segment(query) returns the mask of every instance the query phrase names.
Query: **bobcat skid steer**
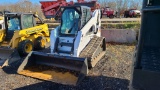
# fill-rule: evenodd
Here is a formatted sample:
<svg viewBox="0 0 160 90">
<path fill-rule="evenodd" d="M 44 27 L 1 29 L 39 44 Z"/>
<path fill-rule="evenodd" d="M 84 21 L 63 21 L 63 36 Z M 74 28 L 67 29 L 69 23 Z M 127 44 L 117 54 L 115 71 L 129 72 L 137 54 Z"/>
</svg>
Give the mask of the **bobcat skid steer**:
<svg viewBox="0 0 160 90">
<path fill-rule="evenodd" d="M 85 6 L 70 6 L 68 7 L 61 7 L 61 9 L 60 9 L 62 13 L 61 18 L 61 24 L 55 30 L 51 31 L 51 37 L 50 35 L 51 43 L 50 52 L 48 53 L 36 52 L 34 51 L 28 54 L 28 55 L 18 69 L 18 73 L 23 75 L 28 76 L 35 78 L 51 81 L 58 83 L 70 85 L 77 85 L 88 73 L 88 68 L 90 68 L 94 67 L 96 63 L 100 60 L 105 53 L 106 48 L 105 39 L 106 38 L 99 36 L 101 35 L 100 31 L 101 23 L 100 18 L 101 14 L 99 9 L 95 10 L 92 14 L 90 8 Z"/>
<path fill-rule="evenodd" d="M 143 0 L 142 17 L 142 23 L 141 27 L 139 40 L 137 49 L 136 50 L 134 58 L 134 63 L 132 77 L 131 81 L 130 90 L 160 90 L 160 0 Z"/>
<path fill-rule="evenodd" d="M 0 32 L 0 67 L 3 68 L 1 67 L 9 65 L 12 63 L 20 59 L 19 53 L 21 55 L 26 55 L 31 51 L 34 49 L 38 50 L 40 49 L 44 49 L 46 45 L 46 43 L 50 41 L 49 36 L 49 32 L 47 24 L 44 24 L 40 18 L 35 14 L 29 13 L 5 13 L 4 16 L 5 29 L 1 29 Z"/>
</svg>

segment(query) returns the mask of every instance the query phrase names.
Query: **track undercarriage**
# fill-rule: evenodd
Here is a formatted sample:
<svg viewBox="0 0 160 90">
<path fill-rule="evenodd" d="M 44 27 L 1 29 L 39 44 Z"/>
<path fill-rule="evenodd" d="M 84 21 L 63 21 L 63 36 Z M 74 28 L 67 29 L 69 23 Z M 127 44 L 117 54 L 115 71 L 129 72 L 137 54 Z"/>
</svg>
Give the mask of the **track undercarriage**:
<svg viewBox="0 0 160 90">
<path fill-rule="evenodd" d="M 99 60 L 104 56 L 106 48 L 105 42 L 105 38 L 103 37 L 96 37 L 95 35 L 94 39 L 93 37 L 89 43 L 80 54 L 80 57 L 87 58 L 88 63 L 88 67 L 90 68 L 94 67 Z"/>
</svg>

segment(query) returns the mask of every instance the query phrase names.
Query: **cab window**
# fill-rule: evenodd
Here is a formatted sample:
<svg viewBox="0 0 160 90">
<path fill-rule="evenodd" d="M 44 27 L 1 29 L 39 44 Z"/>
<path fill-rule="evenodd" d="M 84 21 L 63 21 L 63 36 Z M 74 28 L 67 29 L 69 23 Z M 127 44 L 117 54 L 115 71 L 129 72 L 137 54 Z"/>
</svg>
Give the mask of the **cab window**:
<svg viewBox="0 0 160 90">
<path fill-rule="evenodd" d="M 63 12 L 62 17 L 61 32 L 61 34 L 76 34 L 78 30 L 78 26 L 79 18 L 80 16 L 76 10 L 72 9 L 67 9 Z"/>
<path fill-rule="evenodd" d="M 20 30 L 20 19 L 17 17 L 10 17 L 8 20 L 8 30 L 11 31 Z"/>
<path fill-rule="evenodd" d="M 23 29 L 25 29 L 30 28 L 34 26 L 33 17 L 32 15 L 23 15 L 23 19 L 22 23 L 23 25 Z"/>
</svg>

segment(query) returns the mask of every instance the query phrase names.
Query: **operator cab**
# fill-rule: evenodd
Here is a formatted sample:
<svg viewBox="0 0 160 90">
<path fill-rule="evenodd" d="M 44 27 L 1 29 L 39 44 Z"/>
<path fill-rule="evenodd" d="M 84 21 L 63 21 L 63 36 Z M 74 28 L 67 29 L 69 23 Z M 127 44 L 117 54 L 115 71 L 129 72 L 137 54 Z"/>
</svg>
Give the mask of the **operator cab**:
<svg viewBox="0 0 160 90">
<path fill-rule="evenodd" d="M 56 53 L 61 53 L 66 54 L 68 55 L 73 54 L 74 49 L 74 45 L 75 41 L 78 31 L 80 31 L 86 24 L 91 18 L 91 9 L 89 7 L 83 6 L 66 6 L 68 7 L 64 6 L 66 7 L 61 7 L 60 12 L 59 10 L 59 14 L 57 14 L 57 17 L 54 17 L 58 19 L 60 15 L 61 17 L 61 24 L 59 29 L 58 30 L 58 35 L 59 35 L 57 39 L 56 40 L 56 46 L 53 52 Z"/>
<path fill-rule="evenodd" d="M 63 11 L 62 17 L 61 21 L 62 19 L 61 30 L 60 28 L 61 32 L 59 33 L 64 34 L 75 34 L 78 30 L 78 25 L 80 18 L 80 12 L 79 14 L 78 10 L 74 9 L 69 8 L 71 9 L 67 9 Z"/>
<path fill-rule="evenodd" d="M 10 41 L 13 36 L 15 31 L 20 30 L 22 30 L 34 27 L 34 25 L 35 27 L 37 23 L 34 21 L 36 21 L 35 18 L 39 18 L 34 15 L 35 14 L 29 13 L 24 14 L 14 13 L 6 13 L 5 16 L 5 21 L 6 35 L 6 39 L 5 37 L 6 41 Z M 43 23 L 41 19 L 40 18 L 41 23 Z"/>
<path fill-rule="evenodd" d="M 83 6 L 70 6 L 66 7 L 61 7 L 60 12 L 61 13 L 62 13 L 61 15 L 62 19 L 61 17 L 61 22 L 59 34 L 61 36 L 75 36 L 80 29 L 84 27 L 86 23 L 90 20 L 91 16 L 91 9 L 89 7 Z"/>
</svg>

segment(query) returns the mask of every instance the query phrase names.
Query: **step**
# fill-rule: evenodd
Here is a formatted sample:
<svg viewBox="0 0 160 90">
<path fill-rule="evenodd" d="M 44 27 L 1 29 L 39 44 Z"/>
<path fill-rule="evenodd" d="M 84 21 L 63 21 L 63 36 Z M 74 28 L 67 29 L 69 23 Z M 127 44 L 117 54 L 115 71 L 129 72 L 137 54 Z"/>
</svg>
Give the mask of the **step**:
<svg viewBox="0 0 160 90">
<path fill-rule="evenodd" d="M 69 51 L 57 50 L 58 53 L 62 53 L 69 54 L 73 54 L 71 53 L 73 52 Z"/>
<path fill-rule="evenodd" d="M 73 43 L 69 43 L 61 42 L 62 43 L 58 43 L 63 46 L 67 46 L 72 47 L 73 45 Z"/>
</svg>

